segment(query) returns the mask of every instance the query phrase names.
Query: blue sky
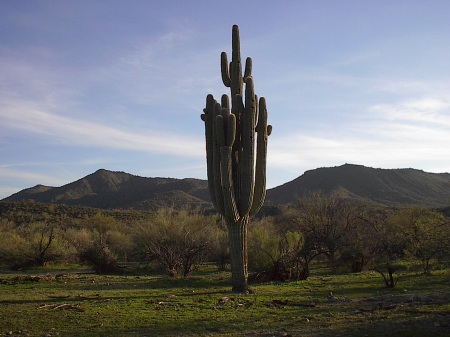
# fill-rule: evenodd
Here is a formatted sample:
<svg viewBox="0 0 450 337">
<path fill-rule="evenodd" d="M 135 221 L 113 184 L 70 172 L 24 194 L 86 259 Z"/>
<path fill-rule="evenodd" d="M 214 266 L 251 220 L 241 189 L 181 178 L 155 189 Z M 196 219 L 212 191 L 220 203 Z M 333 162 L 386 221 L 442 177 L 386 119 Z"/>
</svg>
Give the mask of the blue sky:
<svg viewBox="0 0 450 337">
<path fill-rule="evenodd" d="M 449 172 L 450 118 L 450 1 L 332 1 L 194 1 L 63 1 L 0 1 L 0 199 L 25 188 L 39 184 L 60 186 L 81 178 L 101 168 L 149 177 L 206 178 L 204 127 L 200 117 L 208 93 L 218 97 L 227 91 L 220 76 L 220 52 L 231 54 L 231 27 L 237 23 L 240 28 L 242 57 L 252 56 L 256 95 L 265 97 L 273 132 L 269 139 L 267 174 L 268 188 L 275 187 L 296 178 L 307 170 L 350 163 L 380 168 L 416 168 L 431 172 Z"/>
</svg>

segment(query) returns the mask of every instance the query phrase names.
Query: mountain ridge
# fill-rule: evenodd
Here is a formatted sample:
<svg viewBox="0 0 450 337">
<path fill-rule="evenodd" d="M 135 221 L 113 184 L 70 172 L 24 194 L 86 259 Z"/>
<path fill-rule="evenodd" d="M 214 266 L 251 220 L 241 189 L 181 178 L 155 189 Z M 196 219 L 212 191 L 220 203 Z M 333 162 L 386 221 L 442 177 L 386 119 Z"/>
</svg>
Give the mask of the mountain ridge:
<svg viewBox="0 0 450 337">
<path fill-rule="evenodd" d="M 152 210 L 162 207 L 172 206 L 174 202 L 187 207 L 192 205 L 205 206 L 209 205 L 209 197 L 207 193 L 207 184 L 204 180 L 189 178 L 182 179 L 170 178 L 147 178 L 119 171 L 112 171 L 100 169 L 95 172 L 75 181 L 59 187 L 54 187 L 39 185 L 18 192 L 2 200 L 5 201 L 20 201 L 30 199 L 40 202 L 85 206 L 106 209 L 122 208 L 127 209 Z"/>
<path fill-rule="evenodd" d="M 338 192 L 345 197 L 359 202 L 393 206 L 410 205 L 419 205 L 429 207 L 446 207 L 450 205 L 450 173 L 430 173 L 411 168 L 401 169 L 380 169 L 351 164 L 345 164 L 340 166 L 319 168 L 307 171 L 297 178 L 277 187 L 267 190 L 266 206 L 276 206 L 295 203 L 299 197 L 315 191 L 321 191 L 327 194 Z M 190 178 L 179 179 L 158 177 L 154 178 L 142 177 L 123 172 L 100 169 L 95 172 L 75 181 L 59 187 L 39 185 L 22 190 L 1 201 L 20 201 L 32 199 L 38 202 L 85 206 L 104 209 L 122 209 L 155 210 L 162 207 L 185 208 L 212 208 L 206 180 Z"/>
<path fill-rule="evenodd" d="M 416 204 L 429 207 L 444 207 L 450 205 L 450 173 L 431 173 L 411 168 L 391 169 L 372 168 L 353 164 L 345 164 L 340 166 L 321 168 L 307 171 L 302 175 L 287 183 L 269 190 L 266 199 L 267 204 L 279 204 L 294 203 L 298 197 L 316 191 L 321 191 L 327 194 L 337 191 L 348 198 L 377 204 L 395 206 Z"/>
</svg>

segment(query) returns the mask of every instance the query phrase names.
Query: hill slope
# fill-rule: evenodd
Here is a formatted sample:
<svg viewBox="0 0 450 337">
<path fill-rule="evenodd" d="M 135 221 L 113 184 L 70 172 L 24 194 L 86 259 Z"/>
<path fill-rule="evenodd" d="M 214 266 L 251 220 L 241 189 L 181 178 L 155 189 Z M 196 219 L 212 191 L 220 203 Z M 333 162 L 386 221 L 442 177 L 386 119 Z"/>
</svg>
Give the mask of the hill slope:
<svg viewBox="0 0 450 337">
<path fill-rule="evenodd" d="M 307 171 L 301 176 L 287 183 L 267 191 L 266 206 L 276 206 L 295 202 L 298 197 L 319 190 L 327 194 L 338 191 L 344 196 L 362 202 L 393 206 L 408 205 L 414 204 L 431 207 L 448 207 L 450 203 L 450 173 L 436 174 L 413 169 L 377 169 L 356 165 L 345 164 L 337 167 L 323 168 Z M 85 206 L 106 209 L 132 209 L 150 211 L 163 207 L 173 207 L 178 209 L 183 207 L 210 208 L 211 204 L 206 180 L 193 179 L 155 178 L 141 177 L 122 172 L 113 172 L 102 169 L 81 179 L 61 187 L 51 187 L 40 185 L 21 191 L 3 200 L 8 201 L 19 201 L 32 199 L 38 202 Z"/>
<path fill-rule="evenodd" d="M 141 177 L 122 172 L 116 172 L 100 169 L 94 173 L 76 181 L 60 187 L 51 187 L 39 185 L 23 190 L 3 200 L 8 201 L 18 201 L 32 199 L 38 202 L 85 206 L 98 208 L 109 209 L 121 208 L 126 209 L 155 210 L 161 207 L 196 207 L 209 206 L 209 197 L 206 181 L 195 179 L 151 178 Z"/>
<path fill-rule="evenodd" d="M 442 207 L 450 205 L 450 174 L 446 173 L 439 174 L 426 172 L 414 169 L 377 169 L 356 165 L 347 164 L 337 167 L 323 168 L 307 171 L 301 176 L 281 186 L 268 190 L 266 204 L 277 205 L 281 204 L 294 203 L 297 198 L 310 192 L 319 190 L 327 194 L 336 191 L 341 192 L 344 196 L 361 201 L 393 206 L 416 204 L 431 207 Z"/>
</svg>

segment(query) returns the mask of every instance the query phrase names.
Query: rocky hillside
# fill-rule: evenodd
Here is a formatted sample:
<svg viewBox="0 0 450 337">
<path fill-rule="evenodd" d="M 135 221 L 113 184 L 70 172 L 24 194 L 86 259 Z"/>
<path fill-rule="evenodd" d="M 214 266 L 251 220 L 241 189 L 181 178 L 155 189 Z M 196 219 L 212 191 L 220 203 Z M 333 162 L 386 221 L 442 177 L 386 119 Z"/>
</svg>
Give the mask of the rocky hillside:
<svg viewBox="0 0 450 337">
<path fill-rule="evenodd" d="M 306 172 L 294 180 L 267 191 L 266 206 L 276 206 L 293 203 L 300 197 L 319 190 L 325 193 L 339 191 L 341 195 L 359 202 L 395 206 L 416 204 L 431 207 L 450 207 L 450 173 L 436 174 L 413 169 L 377 169 L 356 165 L 346 164 L 338 167 L 320 168 Z M 84 206 L 105 209 L 132 209 L 150 211 L 163 207 L 186 208 L 212 208 L 206 181 L 197 179 L 149 178 L 136 176 L 122 172 L 113 172 L 102 169 L 94 173 L 72 183 L 60 187 L 38 186 L 23 190 L 3 200 L 6 201 L 21 201 L 31 199 L 37 202 Z"/>
<path fill-rule="evenodd" d="M 106 209 L 124 209 L 155 210 L 161 207 L 173 207 L 177 208 L 188 207 L 209 207 L 209 196 L 207 188 L 207 181 L 195 179 L 149 178 L 136 176 L 122 172 L 116 172 L 100 169 L 94 173 L 76 181 L 60 187 L 51 187 L 39 185 L 28 189 L 23 190 L 3 200 L 8 201 L 18 201 L 32 199 L 38 202 L 85 206 Z"/>
<path fill-rule="evenodd" d="M 450 205 L 450 174 L 446 173 L 436 174 L 414 169 L 378 169 L 357 165 L 346 164 L 341 166 L 328 168 L 320 168 L 306 172 L 294 180 L 268 191 L 266 204 L 275 205 L 294 203 L 297 198 L 315 191 L 321 191 L 328 194 L 337 191 L 343 196 L 366 203 L 373 203 L 391 206 L 410 205 L 414 204 L 432 207 L 444 207 Z"/>
</svg>

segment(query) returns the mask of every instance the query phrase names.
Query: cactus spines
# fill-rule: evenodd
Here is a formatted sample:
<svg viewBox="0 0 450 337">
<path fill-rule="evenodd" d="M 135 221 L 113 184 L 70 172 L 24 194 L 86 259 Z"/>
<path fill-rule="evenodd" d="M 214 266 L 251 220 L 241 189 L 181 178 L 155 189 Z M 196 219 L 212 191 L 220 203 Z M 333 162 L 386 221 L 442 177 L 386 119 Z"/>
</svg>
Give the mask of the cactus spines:
<svg viewBox="0 0 450 337">
<path fill-rule="evenodd" d="M 247 226 L 249 217 L 257 213 L 264 203 L 266 191 L 266 173 L 267 141 L 272 129 L 267 123 L 267 112 L 265 99 L 261 97 L 259 101 L 254 92 L 254 84 L 252 76 L 252 58 L 247 58 L 243 76 L 241 63 L 239 32 L 238 26 L 234 25 L 232 31 L 232 59 L 229 65 L 226 52 L 221 53 L 221 68 L 222 80 L 225 86 L 230 88 L 231 94 L 231 108 L 229 97 L 223 94 L 220 104 L 211 95 L 207 96 L 205 109 L 201 117 L 205 124 L 208 186 L 212 202 L 217 211 L 224 217 L 228 228 L 231 258 L 233 291 L 240 292 L 247 292 Z M 255 133 L 256 135 L 256 156 L 255 153 Z M 245 83 L 245 92 L 242 90 Z"/>
</svg>

